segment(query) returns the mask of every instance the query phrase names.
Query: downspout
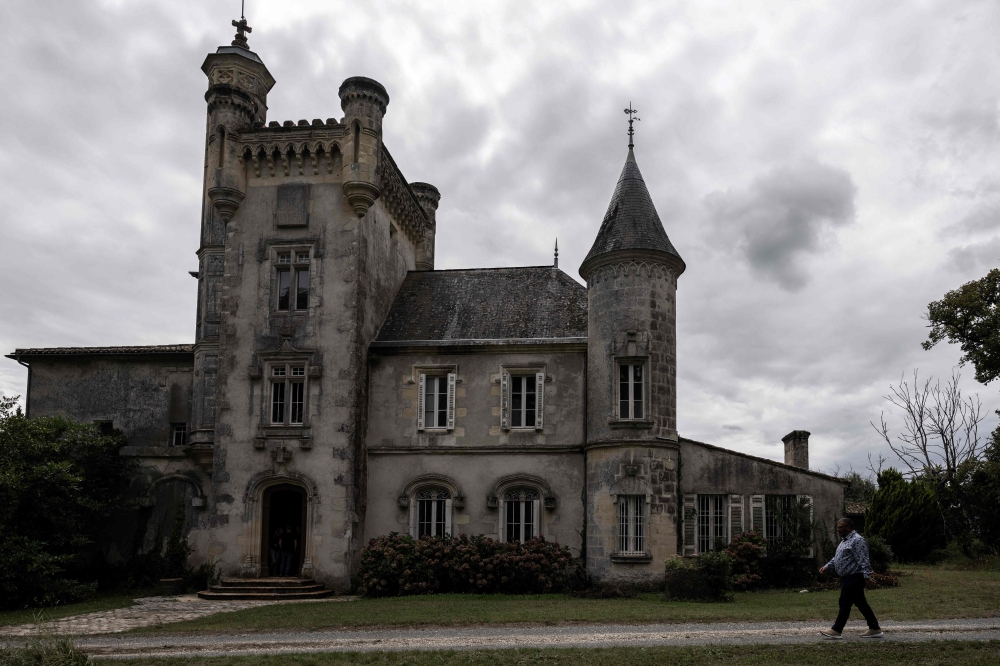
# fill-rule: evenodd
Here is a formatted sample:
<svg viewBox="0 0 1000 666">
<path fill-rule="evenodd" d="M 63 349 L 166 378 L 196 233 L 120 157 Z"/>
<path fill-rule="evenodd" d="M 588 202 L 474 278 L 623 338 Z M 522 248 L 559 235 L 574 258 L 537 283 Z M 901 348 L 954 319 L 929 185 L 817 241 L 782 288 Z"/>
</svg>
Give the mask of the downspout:
<svg viewBox="0 0 1000 666">
<path fill-rule="evenodd" d="M 30 419 L 30 406 L 31 384 L 32 373 L 30 365 L 20 360 L 20 356 L 16 354 L 15 358 L 16 362 L 25 367 L 28 371 L 25 401 L 25 417 Z"/>
<path fill-rule="evenodd" d="M 583 489 L 582 496 L 584 505 L 583 520 L 583 531 L 581 543 L 581 556 L 585 570 L 587 561 L 588 515 L 588 505 L 587 446 L 588 440 L 589 408 L 588 401 L 589 391 L 588 387 L 589 377 L 589 336 L 588 339 L 588 350 L 585 354 L 584 359 L 584 386 L 583 397 L 584 403 L 583 416 L 584 420 L 583 427 L 584 440 L 583 457 L 584 468 L 583 473 Z"/>
</svg>

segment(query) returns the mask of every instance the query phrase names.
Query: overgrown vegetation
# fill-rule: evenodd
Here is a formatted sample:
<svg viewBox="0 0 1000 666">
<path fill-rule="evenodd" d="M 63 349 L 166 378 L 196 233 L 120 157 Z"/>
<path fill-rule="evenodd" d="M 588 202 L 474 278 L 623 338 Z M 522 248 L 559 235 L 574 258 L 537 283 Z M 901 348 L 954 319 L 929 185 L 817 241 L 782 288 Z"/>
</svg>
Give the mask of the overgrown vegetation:
<svg viewBox="0 0 1000 666">
<path fill-rule="evenodd" d="M 481 535 L 452 537 L 424 537 L 418 540 L 406 535 L 392 534 L 371 540 L 361 553 L 358 590 L 363 596 L 378 597 L 452 592 L 473 593 L 533 594 L 567 591 L 584 587 L 586 576 L 582 563 L 573 557 L 568 549 L 541 537 L 523 542 L 504 543 Z"/>
<path fill-rule="evenodd" d="M 0 398 L 0 545 L 0 608 L 9 609 L 71 602 L 86 598 L 96 591 L 96 581 L 87 572 L 89 550 L 107 537 L 107 526 L 112 513 L 123 505 L 132 469 L 128 461 L 117 454 L 124 441 L 120 433 L 101 434 L 95 426 L 77 423 L 61 417 L 26 419 L 12 398 Z"/>
<path fill-rule="evenodd" d="M 713 601 L 732 601 L 733 581 L 732 569 L 733 561 L 726 552 L 714 551 L 703 554 L 692 560 L 686 560 L 682 558 L 673 558 L 667 561 L 665 576 L 665 598 L 670 599 L 691 599 Z"/>
<path fill-rule="evenodd" d="M 209 566 L 191 570 L 185 563 L 190 552 L 184 533 L 184 509 L 179 507 L 168 539 L 157 539 L 157 547 L 142 553 L 140 543 L 111 563 L 106 556 L 106 546 L 112 541 L 111 528 L 117 518 L 139 509 L 129 498 L 129 488 L 136 476 L 134 462 L 118 454 L 126 439 L 120 432 L 102 433 L 95 425 L 80 423 L 61 417 L 25 418 L 14 398 L 0 397 L 0 586 L 0 610 L 46 607 L 77 602 L 91 597 L 99 590 L 107 592 L 153 587 L 161 577 L 183 577 L 189 588 L 203 589 L 214 573 Z M 137 530 L 134 537 L 141 539 L 143 530 Z"/>
</svg>

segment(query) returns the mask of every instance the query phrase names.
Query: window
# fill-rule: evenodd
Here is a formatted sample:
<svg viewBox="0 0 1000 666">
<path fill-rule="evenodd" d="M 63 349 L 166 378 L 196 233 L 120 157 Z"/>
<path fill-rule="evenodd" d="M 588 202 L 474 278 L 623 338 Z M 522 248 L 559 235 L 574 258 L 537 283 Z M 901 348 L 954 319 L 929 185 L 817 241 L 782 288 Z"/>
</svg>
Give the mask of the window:
<svg viewBox="0 0 1000 666">
<path fill-rule="evenodd" d="M 504 496 L 505 536 L 506 542 L 519 541 L 523 542 L 538 536 L 538 521 L 539 495 L 538 491 L 532 488 L 519 488 L 507 491 Z"/>
<path fill-rule="evenodd" d="M 535 427 L 536 395 L 535 376 L 522 376 L 518 375 L 511 378 L 511 426 L 515 428 L 522 427 Z"/>
<path fill-rule="evenodd" d="M 441 488 L 425 488 L 418 492 L 416 498 L 416 505 L 417 523 L 416 538 L 427 536 L 440 537 L 451 533 L 451 496 L 448 490 Z"/>
<path fill-rule="evenodd" d="M 271 423 L 277 425 L 300 425 L 304 424 L 305 404 L 305 367 L 300 365 L 283 365 L 271 366 Z"/>
<path fill-rule="evenodd" d="M 276 261 L 277 311 L 303 311 L 309 308 L 309 252 L 297 251 L 295 255 L 295 261 L 293 265 L 291 252 L 282 252 L 277 254 Z"/>
<path fill-rule="evenodd" d="M 419 378 L 418 399 L 418 430 L 431 429 L 446 429 L 450 430 L 454 428 L 456 374 L 449 373 L 442 375 L 434 375 L 420 374 Z"/>
<path fill-rule="evenodd" d="M 618 549 L 620 553 L 633 553 L 640 554 L 645 553 L 645 519 L 646 499 L 644 495 L 623 495 L 618 497 L 619 533 L 619 545 Z"/>
<path fill-rule="evenodd" d="M 698 509 L 697 522 L 698 544 L 698 553 L 708 553 L 714 548 L 717 540 L 727 544 L 726 530 L 725 495 L 697 495 Z"/>
<path fill-rule="evenodd" d="M 187 425 L 183 423 L 176 423 L 171 424 L 170 445 L 173 446 L 184 446 L 186 443 Z"/>
<path fill-rule="evenodd" d="M 95 420 L 94 423 L 98 429 L 100 436 L 109 436 L 113 435 L 114 427 L 113 421 L 109 420 Z"/>
<path fill-rule="evenodd" d="M 501 376 L 501 425 L 504 430 L 517 429 L 527 429 L 542 430 L 543 404 L 545 372 L 523 371 L 503 372 Z"/>
<path fill-rule="evenodd" d="M 784 542 L 794 537 L 794 526 L 791 521 L 795 518 L 796 495 L 766 495 L 765 500 L 765 514 L 764 535 L 768 542 L 768 549 L 771 550 L 778 547 Z"/>
<path fill-rule="evenodd" d="M 644 419 L 644 363 L 621 363 L 619 367 L 619 420 Z"/>
</svg>

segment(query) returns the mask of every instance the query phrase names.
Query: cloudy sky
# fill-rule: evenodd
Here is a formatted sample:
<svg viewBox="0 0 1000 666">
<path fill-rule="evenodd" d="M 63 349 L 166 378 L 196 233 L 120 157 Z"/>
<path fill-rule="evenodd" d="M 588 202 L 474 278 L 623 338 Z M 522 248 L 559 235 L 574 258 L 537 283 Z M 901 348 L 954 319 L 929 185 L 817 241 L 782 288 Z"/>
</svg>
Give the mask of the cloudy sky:
<svg viewBox="0 0 1000 666">
<path fill-rule="evenodd" d="M 954 345 L 923 352 L 926 303 L 997 265 L 1000 248 L 999 4 L 987 1 L 637 2 L 324 2 L 249 0 L 250 43 L 278 81 L 269 98 L 269 120 L 341 117 L 337 90 L 344 77 L 363 74 L 384 83 L 391 97 L 383 134 L 406 178 L 431 182 L 441 190 L 437 259 L 440 268 L 548 264 L 558 236 L 561 266 L 574 276 L 598 229 L 626 155 L 626 105 L 639 109 L 635 155 L 668 233 L 688 265 L 678 292 L 679 426 L 680 434 L 780 460 L 782 435 L 795 428 L 811 430 L 814 469 L 864 469 L 869 451 L 888 453 L 868 424 L 885 406 L 881 397 L 904 372 L 947 377 L 960 355 Z M 0 107 L 0 280 L 0 351 L 29 346 L 157 344 L 193 341 L 197 236 L 204 124 L 204 55 L 231 40 L 240 0 L 61 2 L 6 2 L 0 24 L 0 80 L 6 101 Z M 0 393 L 23 394 L 26 371 L 11 360 L 0 358 Z M 997 387 L 976 385 L 969 368 L 962 384 L 992 411 L 1000 405 Z"/>
</svg>

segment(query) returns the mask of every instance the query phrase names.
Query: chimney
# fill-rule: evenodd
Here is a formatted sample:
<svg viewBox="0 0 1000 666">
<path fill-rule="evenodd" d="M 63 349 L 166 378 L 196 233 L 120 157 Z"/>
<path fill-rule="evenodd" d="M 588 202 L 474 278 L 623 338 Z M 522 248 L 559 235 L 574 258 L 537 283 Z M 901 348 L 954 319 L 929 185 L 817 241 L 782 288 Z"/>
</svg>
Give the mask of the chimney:
<svg viewBox="0 0 1000 666">
<path fill-rule="evenodd" d="M 785 464 L 803 469 L 809 469 L 808 454 L 808 444 L 810 432 L 802 430 L 794 430 L 782 438 L 785 448 Z"/>
</svg>

